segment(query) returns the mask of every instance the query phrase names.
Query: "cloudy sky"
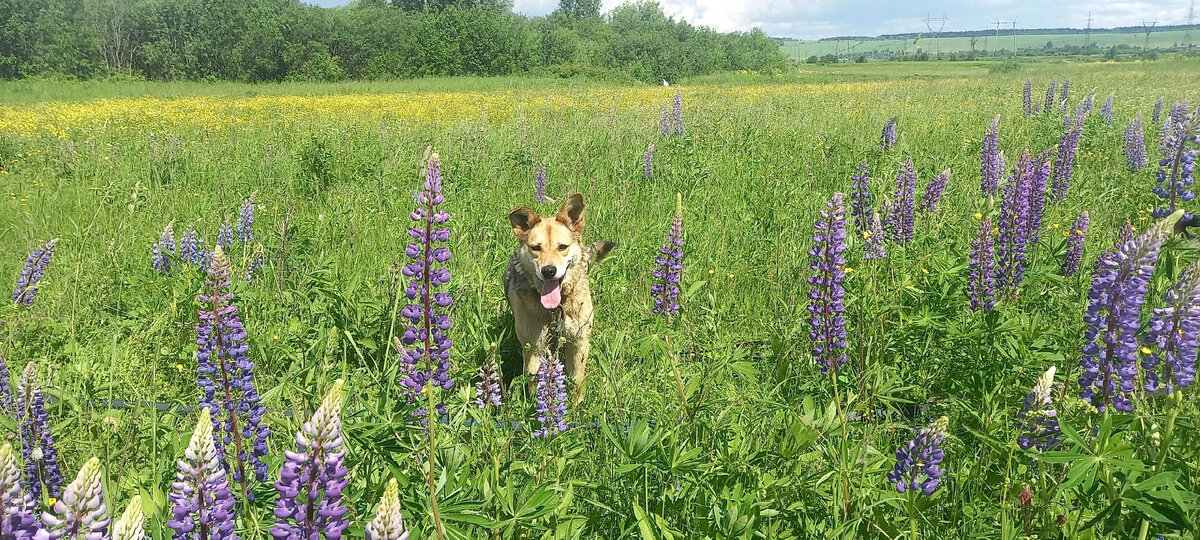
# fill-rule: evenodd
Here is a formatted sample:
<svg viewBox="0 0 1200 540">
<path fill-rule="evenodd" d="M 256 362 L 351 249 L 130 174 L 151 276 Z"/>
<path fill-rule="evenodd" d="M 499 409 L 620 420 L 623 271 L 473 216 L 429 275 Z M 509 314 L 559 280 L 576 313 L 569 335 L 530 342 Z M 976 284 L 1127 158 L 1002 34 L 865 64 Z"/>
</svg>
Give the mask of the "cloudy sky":
<svg viewBox="0 0 1200 540">
<path fill-rule="evenodd" d="M 997 20 L 1016 21 L 1018 28 L 1058 27 L 1086 27 L 1088 11 L 1092 14 L 1094 27 L 1130 26 L 1140 24 L 1143 19 L 1163 24 L 1185 24 L 1191 0 L 922 0 L 658 0 L 667 14 L 722 31 L 743 31 L 759 27 L 772 36 L 811 39 L 841 35 L 866 35 L 926 31 L 925 16 L 947 16 L 946 30 L 967 30 L 984 29 Z M 515 0 L 515 11 L 530 15 L 544 15 L 557 6 L 559 0 Z M 310 0 L 322 6 L 345 4 L 347 0 Z M 609 10 L 625 0 L 603 0 L 603 10 Z"/>
</svg>

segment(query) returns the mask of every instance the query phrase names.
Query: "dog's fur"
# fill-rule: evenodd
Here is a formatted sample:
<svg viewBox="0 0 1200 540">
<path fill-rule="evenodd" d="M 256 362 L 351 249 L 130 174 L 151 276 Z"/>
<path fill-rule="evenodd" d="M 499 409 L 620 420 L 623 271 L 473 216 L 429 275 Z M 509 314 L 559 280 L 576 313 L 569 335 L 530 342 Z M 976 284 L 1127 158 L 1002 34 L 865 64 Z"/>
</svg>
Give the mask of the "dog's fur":
<svg viewBox="0 0 1200 540">
<path fill-rule="evenodd" d="M 536 374 L 556 339 L 565 372 L 572 382 L 572 404 L 582 401 L 585 364 L 589 353 L 589 337 L 593 324 L 593 308 L 588 273 L 589 265 L 603 259 L 616 245 L 612 242 L 598 242 L 587 246 L 583 243 L 584 213 L 583 195 L 577 193 L 566 199 L 555 218 L 544 219 L 526 205 L 513 210 L 508 215 L 511 227 L 521 243 L 512 255 L 504 275 L 505 293 L 514 315 L 516 334 L 523 347 L 525 374 Z M 558 280 L 558 306 L 552 309 L 545 305 L 554 301 L 554 280 Z M 558 326 L 554 325 L 556 310 L 558 314 Z"/>
</svg>

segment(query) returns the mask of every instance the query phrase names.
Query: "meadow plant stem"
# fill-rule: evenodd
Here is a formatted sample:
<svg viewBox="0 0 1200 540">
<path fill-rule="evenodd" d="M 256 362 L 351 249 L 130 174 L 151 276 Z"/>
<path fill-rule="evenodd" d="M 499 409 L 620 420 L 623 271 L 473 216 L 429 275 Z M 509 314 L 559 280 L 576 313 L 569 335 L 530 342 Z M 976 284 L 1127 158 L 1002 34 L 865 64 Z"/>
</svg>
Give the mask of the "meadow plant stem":
<svg viewBox="0 0 1200 540">
<path fill-rule="evenodd" d="M 839 453 L 840 467 L 842 471 L 846 470 L 844 446 L 847 439 L 847 421 L 842 406 L 837 381 L 837 377 L 838 369 L 830 369 L 830 373 L 835 399 L 835 405 L 839 419 L 841 428 L 841 436 L 838 447 Z M 851 499 L 851 495 L 848 475 L 842 475 L 843 506 L 842 511 L 844 520 L 849 518 Z"/>
<path fill-rule="evenodd" d="M 1181 411 L 1183 403 L 1181 391 L 1177 390 L 1170 395 L 1171 408 L 1168 414 L 1166 427 L 1163 432 L 1157 457 L 1153 468 L 1150 474 L 1161 472 L 1165 463 L 1173 438 L 1173 433 L 1177 419 Z M 1149 530 L 1150 521 L 1144 518 L 1141 523 L 1138 540 L 1146 540 Z"/>
<path fill-rule="evenodd" d="M 675 352 L 671 344 L 670 336 L 664 336 L 664 342 L 666 346 L 668 357 L 681 398 L 681 404 L 684 414 L 691 417 L 689 405 L 687 399 L 685 385 L 680 372 Z"/>
<path fill-rule="evenodd" d="M 910 537 L 914 540 L 918 539 L 918 527 L 916 507 L 915 502 L 916 490 L 909 490 L 907 494 L 908 496 L 907 507 L 909 522 Z"/>
<path fill-rule="evenodd" d="M 435 473 L 436 469 L 436 446 L 435 427 L 438 420 L 436 416 L 436 405 L 433 398 L 432 383 L 427 390 L 428 430 L 429 450 L 429 469 L 427 480 L 430 492 L 430 501 L 435 528 L 438 540 L 445 540 L 445 536 L 439 510 L 436 489 Z"/>
</svg>

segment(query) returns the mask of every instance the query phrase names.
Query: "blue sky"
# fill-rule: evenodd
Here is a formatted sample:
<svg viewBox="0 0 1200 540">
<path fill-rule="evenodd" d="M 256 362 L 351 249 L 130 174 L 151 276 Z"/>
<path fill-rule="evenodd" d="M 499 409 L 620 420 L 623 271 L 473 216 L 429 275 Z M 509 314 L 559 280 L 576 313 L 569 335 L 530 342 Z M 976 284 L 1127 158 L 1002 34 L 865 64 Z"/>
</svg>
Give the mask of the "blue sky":
<svg viewBox="0 0 1200 540">
<path fill-rule="evenodd" d="M 757 26 L 773 36 L 813 39 L 838 35 L 875 35 L 883 33 L 926 31 L 925 16 L 947 16 L 946 30 L 972 30 L 989 28 L 998 18 L 1003 21 L 1017 21 L 1018 28 L 1057 27 L 1084 27 L 1090 10 L 1094 27 L 1130 26 L 1156 20 L 1161 24 L 1185 24 L 1191 0 L 1124 1 L 1040 0 L 911 0 L 659 0 L 667 14 L 722 31 L 745 31 Z M 515 11 L 530 15 L 544 15 L 556 7 L 558 0 L 515 0 Z M 308 0 L 324 6 L 345 4 L 347 0 Z M 603 0 L 603 9 L 608 10 L 620 4 L 623 0 Z"/>
</svg>

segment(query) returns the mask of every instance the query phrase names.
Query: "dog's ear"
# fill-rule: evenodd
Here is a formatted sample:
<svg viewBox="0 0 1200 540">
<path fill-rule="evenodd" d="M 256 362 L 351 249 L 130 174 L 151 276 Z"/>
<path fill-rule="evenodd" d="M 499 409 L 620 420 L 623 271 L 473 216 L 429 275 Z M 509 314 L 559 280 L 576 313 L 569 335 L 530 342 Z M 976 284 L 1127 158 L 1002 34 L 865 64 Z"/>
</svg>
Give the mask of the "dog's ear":
<svg viewBox="0 0 1200 540">
<path fill-rule="evenodd" d="M 588 257 L 591 262 L 598 262 L 608 256 L 612 249 L 616 247 L 616 243 L 611 241 L 601 241 L 590 244 L 588 248 Z"/>
<path fill-rule="evenodd" d="M 511 211 L 508 215 L 509 220 L 514 232 L 517 236 L 522 236 L 526 234 L 542 220 L 534 210 L 526 206 L 523 206 Z"/>
<path fill-rule="evenodd" d="M 557 215 L 557 220 L 566 225 L 575 233 L 580 233 L 584 225 L 584 210 L 585 208 L 582 194 L 576 192 L 564 202 Z"/>
</svg>

